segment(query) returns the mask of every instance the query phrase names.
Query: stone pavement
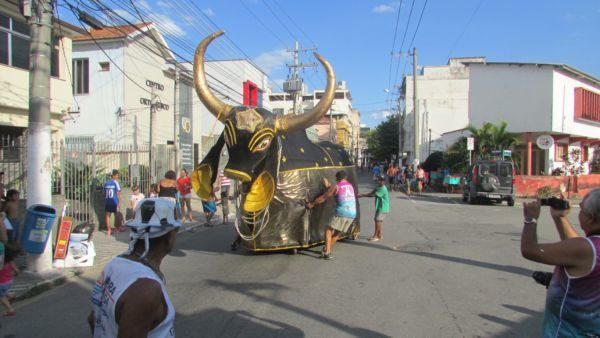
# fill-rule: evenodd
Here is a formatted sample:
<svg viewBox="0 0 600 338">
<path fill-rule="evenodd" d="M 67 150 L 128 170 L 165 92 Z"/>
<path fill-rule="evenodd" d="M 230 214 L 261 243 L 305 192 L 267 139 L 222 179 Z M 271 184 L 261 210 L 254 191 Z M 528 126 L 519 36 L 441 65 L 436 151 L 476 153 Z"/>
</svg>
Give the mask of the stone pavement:
<svg viewBox="0 0 600 338">
<path fill-rule="evenodd" d="M 115 233 L 109 238 L 104 231 L 96 231 L 93 235 L 93 242 L 96 250 L 96 254 L 93 267 L 69 268 L 61 269 L 55 268 L 48 272 L 41 274 L 36 274 L 26 270 L 25 257 L 20 257 L 16 262 L 23 272 L 16 277 L 10 291 L 16 295 L 18 301 L 32 297 L 51 289 L 64 283 L 70 278 L 81 274 L 87 269 L 101 267 L 111 259 L 127 250 L 128 246 L 128 232 L 120 233 Z M 196 197 L 192 199 L 192 206 L 194 222 L 189 222 L 184 223 L 180 232 L 188 231 L 196 227 L 203 226 L 206 221 L 202 209 L 201 200 Z M 213 223 L 217 224 L 221 222 L 221 211 L 219 207 L 213 219 Z M 231 212 L 233 208 L 230 202 L 230 219 L 233 219 Z"/>
</svg>

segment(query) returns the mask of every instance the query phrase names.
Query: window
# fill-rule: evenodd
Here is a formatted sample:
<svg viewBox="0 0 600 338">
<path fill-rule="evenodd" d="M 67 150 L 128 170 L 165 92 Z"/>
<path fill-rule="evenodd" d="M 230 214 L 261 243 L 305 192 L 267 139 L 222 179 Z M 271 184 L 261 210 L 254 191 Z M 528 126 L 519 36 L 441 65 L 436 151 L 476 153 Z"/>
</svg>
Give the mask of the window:
<svg viewBox="0 0 600 338">
<path fill-rule="evenodd" d="M 25 23 L 17 21 L 10 17 L 0 14 L 0 63 L 24 69 L 29 69 L 29 55 L 30 33 L 29 26 Z"/>
<path fill-rule="evenodd" d="M 73 59 L 73 92 L 75 95 L 80 94 L 89 94 L 89 59 Z"/>
<path fill-rule="evenodd" d="M 568 145 L 566 144 L 555 144 L 555 161 L 558 162 L 563 162 L 566 160 L 568 153 Z"/>
<path fill-rule="evenodd" d="M 99 65 L 100 71 L 106 72 L 104 71 L 110 71 L 110 63 L 108 62 L 100 62 Z"/>
<path fill-rule="evenodd" d="M 243 104 L 247 106 L 259 107 L 258 93 L 259 91 L 257 85 L 250 81 L 245 81 L 243 84 Z"/>
<path fill-rule="evenodd" d="M 335 95 L 335 99 L 345 99 L 345 95 L 344 92 L 336 92 Z"/>
<path fill-rule="evenodd" d="M 581 119 L 593 121 L 600 122 L 600 94 L 579 87 L 575 89 L 575 105 L 574 109 L 575 111 L 574 116 L 575 120 Z"/>
<path fill-rule="evenodd" d="M 589 161 L 589 156 L 588 158 L 589 152 L 589 146 L 585 145 L 583 146 L 581 146 L 581 156 L 582 162 L 586 162 Z"/>
<path fill-rule="evenodd" d="M 59 64 L 60 60 L 59 56 L 60 48 L 61 38 L 57 36 L 53 36 L 53 45 L 51 51 L 51 67 L 50 69 L 52 78 L 53 77 L 60 77 L 60 71 Z"/>
</svg>

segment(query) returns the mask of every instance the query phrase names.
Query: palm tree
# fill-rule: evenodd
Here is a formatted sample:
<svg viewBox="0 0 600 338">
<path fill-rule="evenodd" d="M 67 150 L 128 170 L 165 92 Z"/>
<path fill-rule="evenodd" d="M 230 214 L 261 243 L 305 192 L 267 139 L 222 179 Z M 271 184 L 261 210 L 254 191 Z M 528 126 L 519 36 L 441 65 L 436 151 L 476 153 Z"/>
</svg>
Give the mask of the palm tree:
<svg viewBox="0 0 600 338">
<path fill-rule="evenodd" d="M 471 125 L 467 126 L 467 129 L 475 139 L 475 155 L 483 159 L 490 158 L 494 149 L 502 151 L 510 148 L 518 144 L 519 142 L 515 135 L 507 132 L 507 124 L 505 121 L 501 121 L 499 126 L 496 126 L 488 122 L 484 123 L 481 128 L 477 128 Z"/>
</svg>

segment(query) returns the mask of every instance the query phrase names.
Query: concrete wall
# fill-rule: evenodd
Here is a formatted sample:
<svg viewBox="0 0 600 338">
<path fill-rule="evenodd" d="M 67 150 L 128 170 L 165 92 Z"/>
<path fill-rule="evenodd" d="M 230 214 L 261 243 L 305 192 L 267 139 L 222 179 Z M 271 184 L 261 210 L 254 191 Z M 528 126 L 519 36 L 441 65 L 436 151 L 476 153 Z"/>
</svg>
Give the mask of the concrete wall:
<svg viewBox="0 0 600 338">
<path fill-rule="evenodd" d="M 459 129 L 465 128 L 469 122 L 468 117 L 469 83 L 469 68 L 452 58 L 447 66 L 423 67 L 423 75 L 417 75 L 417 86 L 419 118 L 419 139 L 420 145 L 418 157 L 423 162 L 428 155 L 429 145 L 429 129 L 431 129 L 431 152 L 444 150 L 451 144 L 447 143 L 447 138 L 442 137 L 442 134 Z M 413 76 L 405 76 L 405 103 L 406 115 L 404 125 L 405 136 L 404 151 L 413 154 L 415 131 L 414 125 L 415 121 L 413 99 Z"/>
<path fill-rule="evenodd" d="M 568 176 L 527 176 L 517 175 L 515 184 L 518 197 L 537 197 L 539 188 L 549 187 L 554 195 L 558 195 L 562 190 L 566 197 L 571 198 L 575 197 L 582 198 L 592 189 L 600 187 L 600 175 L 594 174 L 596 175 Z"/>
<path fill-rule="evenodd" d="M 469 119 L 474 126 L 479 127 L 486 122 L 497 124 L 503 120 L 507 122 L 509 131 L 518 133 L 523 132 L 547 132 L 552 129 L 553 97 L 553 70 L 551 66 L 520 65 L 472 64 L 470 68 Z"/>
</svg>

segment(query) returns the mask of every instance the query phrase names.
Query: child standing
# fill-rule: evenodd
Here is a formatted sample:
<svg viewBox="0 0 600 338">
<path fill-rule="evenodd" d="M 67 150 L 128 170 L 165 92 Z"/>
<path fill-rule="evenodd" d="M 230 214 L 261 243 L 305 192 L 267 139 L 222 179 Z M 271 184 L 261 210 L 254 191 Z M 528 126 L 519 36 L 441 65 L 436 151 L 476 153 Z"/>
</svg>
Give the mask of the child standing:
<svg viewBox="0 0 600 338">
<path fill-rule="evenodd" d="M 223 222 L 221 223 L 225 224 L 228 222 L 229 206 L 229 197 L 227 191 L 221 191 L 221 203 L 223 218 Z"/>
<path fill-rule="evenodd" d="M 136 185 L 134 185 L 132 189 L 133 193 L 130 200 L 130 206 L 133 212 L 134 213 L 135 213 L 135 209 L 139 201 L 145 198 L 144 194 L 140 192 L 140 190 L 138 186 Z"/>
<path fill-rule="evenodd" d="M 0 301 L 7 310 L 2 314 L 5 316 L 14 316 L 15 312 L 11 304 L 15 299 L 15 295 L 8 294 L 8 290 L 11 288 L 13 281 L 13 273 L 19 274 L 20 272 L 17 266 L 14 262 L 14 258 L 19 254 L 19 250 L 7 245 L 4 260 L 4 265 L 2 269 L 0 269 Z"/>
<path fill-rule="evenodd" d="M 151 184 L 150 187 L 149 198 L 157 198 L 159 197 L 158 190 L 158 185 L 156 184 Z"/>
<path fill-rule="evenodd" d="M 210 196 L 209 194 L 209 199 L 205 201 L 203 199 L 202 203 L 203 209 L 205 215 L 206 221 L 205 226 L 212 226 L 212 225 L 211 221 L 216 211 L 216 197 L 214 191 L 211 191 Z"/>
<path fill-rule="evenodd" d="M 4 204 L 3 203 L 2 211 L 5 212 L 7 219 L 11 225 L 12 230 L 8 230 L 8 240 L 9 242 L 18 244 L 20 240 L 19 236 L 20 226 L 20 220 L 18 216 L 18 205 L 20 197 L 20 192 L 14 189 L 11 189 L 7 191 Z"/>
<path fill-rule="evenodd" d="M 378 180 L 378 185 L 374 190 L 367 194 L 358 194 L 357 196 L 358 198 L 365 197 L 375 197 L 375 215 L 374 219 L 375 225 L 375 230 L 373 236 L 369 238 L 369 241 L 378 241 L 383 239 L 382 232 L 382 228 L 383 222 L 387 213 L 389 213 L 389 196 L 388 191 L 385 185 L 385 180 L 382 176 Z"/>
</svg>

